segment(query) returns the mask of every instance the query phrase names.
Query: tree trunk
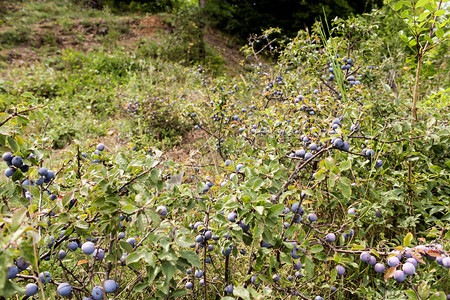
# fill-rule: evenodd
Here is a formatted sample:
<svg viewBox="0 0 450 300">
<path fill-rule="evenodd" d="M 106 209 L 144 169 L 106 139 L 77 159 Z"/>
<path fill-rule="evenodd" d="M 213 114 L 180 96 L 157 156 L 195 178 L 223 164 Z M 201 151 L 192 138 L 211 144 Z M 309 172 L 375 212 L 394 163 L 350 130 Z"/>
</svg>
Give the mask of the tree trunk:
<svg viewBox="0 0 450 300">
<path fill-rule="evenodd" d="M 198 3 L 200 8 L 204 8 L 206 4 L 206 0 L 199 0 Z"/>
</svg>

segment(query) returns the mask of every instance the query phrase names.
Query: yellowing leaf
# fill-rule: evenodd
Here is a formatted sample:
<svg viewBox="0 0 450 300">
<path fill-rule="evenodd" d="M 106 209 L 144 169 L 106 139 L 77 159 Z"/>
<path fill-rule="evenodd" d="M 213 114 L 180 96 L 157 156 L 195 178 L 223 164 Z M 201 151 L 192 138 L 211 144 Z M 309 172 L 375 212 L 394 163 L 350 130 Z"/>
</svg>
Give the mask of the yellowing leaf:
<svg viewBox="0 0 450 300">
<path fill-rule="evenodd" d="M 411 242 L 413 238 L 413 236 L 411 232 L 409 232 L 404 238 L 403 243 L 405 247 L 409 247 L 411 244 Z"/>
<path fill-rule="evenodd" d="M 430 249 L 425 252 L 430 256 L 435 257 L 440 257 L 442 256 L 440 252 L 436 250 Z"/>
<path fill-rule="evenodd" d="M 418 261 L 423 264 L 426 264 L 424 260 L 423 260 L 421 255 L 419 253 L 413 252 L 411 254 L 413 258 L 414 258 Z"/>
<path fill-rule="evenodd" d="M 77 262 L 77 266 L 80 265 L 88 263 L 88 260 L 87 259 L 83 259 Z"/>
<path fill-rule="evenodd" d="M 393 277 L 394 275 L 395 270 L 396 272 L 396 267 L 392 267 L 390 268 L 386 271 L 386 272 L 384 276 L 384 279 L 387 283 L 388 279 L 389 279 Z"/>
</svg>

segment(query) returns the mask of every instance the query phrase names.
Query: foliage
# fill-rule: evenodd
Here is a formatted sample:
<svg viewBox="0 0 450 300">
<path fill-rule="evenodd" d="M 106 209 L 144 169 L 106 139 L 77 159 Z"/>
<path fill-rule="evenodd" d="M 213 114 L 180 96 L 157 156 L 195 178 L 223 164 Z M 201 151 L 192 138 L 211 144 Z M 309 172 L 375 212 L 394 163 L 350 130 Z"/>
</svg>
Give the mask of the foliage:
<svg viewBox="0 0 450 300">
<path fill-rule="evenodd" d="M 273 28 L 253 37 L 244 49 L 248 72 L 238 77 L 212 76 L 205 66 L 192 67 L 119 49 L 86 53 L 68 50 L 50 66 L 39 64 L 32 69 L 12 69 L 9 81 L 1 83 L 3 112 L 0 116 L 0 139 L 5 175 L 0 182 L 1 212 L 0 295 L 12 298 L 17 294 L 34 293 L 40 300 L 55 296 L 67 282 L 76 298 L 88 297 L 99 288 L 118 299 L 201 298 L 283 299 L 287 297 L 307 299 L 445 299 L 449 293 L 450 217 L 450 156 L 447 150 L 450 139 L 448 90 L 442 63 L 424 73 L 411 71 L 401 46 L 384 50 L 382 11 L 364 16 L 332 21 L 329 30 L 319 23 L 272 48 L 272 39 L 280 32 Z M 183 160 L 173 161 L 157 148 L 175 145 L 173 139 L 191 129 L 203 137 Z M 105 145 L 89 138 L 89 130 L 110 131 L 110 125 L 122 135 L 116 134 L 117 142 L 130 141 L 137 145 L 133 152 L 116 146 L 112 140 Z M 416 120 L 411 117 L 417 75 L 423 83 Z M 67 134 L 77 137 L 64 151 L 55 152 L 54 145 Z M 276 56 L 271 64 L 259 56 L 263 53 Z M 50 272 L 51 280 L 46 282 L 44 272 Z M 449 32 L 444 20 L 442 30 Z M 78 131 L 70 132 L 70 124 Z"/>
<path fill-rule="evenodd" d="M 284 34 L 294 37 L 298 30 L 309 27 L 315 22 L 317 17 L 323 14 L 324 10 L 328 16 L 333 18 L 337 16 L 341 17 L 368 12 L 377 6 L 381 6 L 382 1 L 318 1 L 312 2 L 283 0 L 282 2 L 266 1 L 229 1 L 211 0 L 206 2 L 207 4 L 205 9 L 211 22 L 221 29 L 239 36 L 245 40 L 251 33 L 257 33 L 271 26 L 281 28 Z"/>
</svg>

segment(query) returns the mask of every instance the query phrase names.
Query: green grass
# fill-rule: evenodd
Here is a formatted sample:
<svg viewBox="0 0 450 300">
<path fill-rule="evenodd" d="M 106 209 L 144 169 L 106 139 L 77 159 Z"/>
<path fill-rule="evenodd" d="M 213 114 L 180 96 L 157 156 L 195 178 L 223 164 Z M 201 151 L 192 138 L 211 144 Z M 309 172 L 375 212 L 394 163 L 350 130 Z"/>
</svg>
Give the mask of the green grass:
<svg viewBox="0 0 450 300">
<path fill-rule="evenodd" d="M 0 33 L 0 42 L 4 51 L 0 53 L 0 67 L 2 80 L 0 84 L 0 110 L 4 110 L 21 102 L 23 93 L 30 93 L 45 105 L 44 116 L 50 122 L 36 122 L 29 133 L 46 131 L 50 146 L 63 149 L 74 140 L 105 137 L 109 131 L 117 134 L 116 140 L 121 142 L 148 143 L 166 149 L 179 143 L 180 138 L 190 127 L 181 114 L 183 106 L 175 105 L 181 97 L 192 98 L 196 88 L 201 87 L 201 81 L 190 66 L 199 64 L 206 65 L 216 74 L 224 73 L 224 60 L 217 54 L 212 46 L 196 41 L 202 34 L 195 24 L 195 19 L 185 20 L 180 16 L 171 17 L 171 21 L 183 28 L 170 34 L 157 33 L 151 39 L 143 37 L 135 48 L 121 38 L 130 35 L 130 23 L 138 21 L 140 17 L 132 14 L 125 17 L 114 15 L 107 10 L 102 11 L 87 9 L 71 1 L 56 0 L 47 2 L 27 1 L 15 4 L 15 9 L 5 12 L 0 17 L 7 29 Z M 15 51 L 20 47 L 26 47 L 34 57 L 20 57 L 27 62 L 24 66 L 9 65 L 9 51 Z M 136 112 L 127 111 L 124 107 L 139 100 L 139 107 Z M 63 45 L 63 38 L 78 40 L 78 45 Z M 103 28 L 107 28 L 104 34 L 95 34 Z M 196 95 L 196 101 L 204 99 Z M 85 52 L 87 44 L 90 51 Z"/>
</svg>

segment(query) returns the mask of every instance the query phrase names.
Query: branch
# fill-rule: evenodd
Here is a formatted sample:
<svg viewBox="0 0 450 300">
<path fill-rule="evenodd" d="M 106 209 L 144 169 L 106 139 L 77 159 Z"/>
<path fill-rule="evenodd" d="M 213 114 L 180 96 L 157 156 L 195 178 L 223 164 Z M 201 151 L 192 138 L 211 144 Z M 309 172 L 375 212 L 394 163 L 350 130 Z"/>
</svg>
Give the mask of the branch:
<svg viewBox="0 0 450 300">
<path fill-rule="evenodd" d="M 279 191 L 272 199 L 272 203 L 276 203 L 284 191 L 294 180 L 295 175 L 303 168 L 308 164 L 312 162 L 314 158 L 319 157 L 325 152 L 333 148 L 333 146 L 328 146 L 330 147 L 324 148 L 313 155 L 309 160 L 303 161 L 299 161 L 294 170 L 291 174 L 288 179 L 283 185 L 281 189 Z"/>
<path fill-rule="evenodd" d="M 134 177 L 129 181 L 122 185 L 119 189 L 119 196 L 122 196 L 124 193 L 124 188 L 135 181 L 136 180 L 141 177 L 145 175 L 155 168 L 159 163 L 158 162 L 155 166 L 139 174 Z"/>
<path fill-rule="evenodd" d="M 10 120 L 15 117 L 21 114 L 23 114 L 36 109 L 44 107 L 44 105 L 40 105 L 42 106 L 38 106 L 32 107 L 28 109 L 23 110 L 19 112 L 16 111 L 11 114 L 4 120 L 0 123 L 0 127 L 2 126 Z"/>
<path fill-rule="evenodd" d="M 423 136 L 419 136 L 408 138 L 402 138 L 397 140 L 389 141 L 384 141 L 379 139 L 375 137 L 357 136 L 347 136 L 350 138 L 355 138 L 373 140 L 381 143 L 390 144 L 397 143 L 405 141 L 411 141 L 411 140 L 423 138 L 425 136 L 421 135 Z"/>
</svg>

